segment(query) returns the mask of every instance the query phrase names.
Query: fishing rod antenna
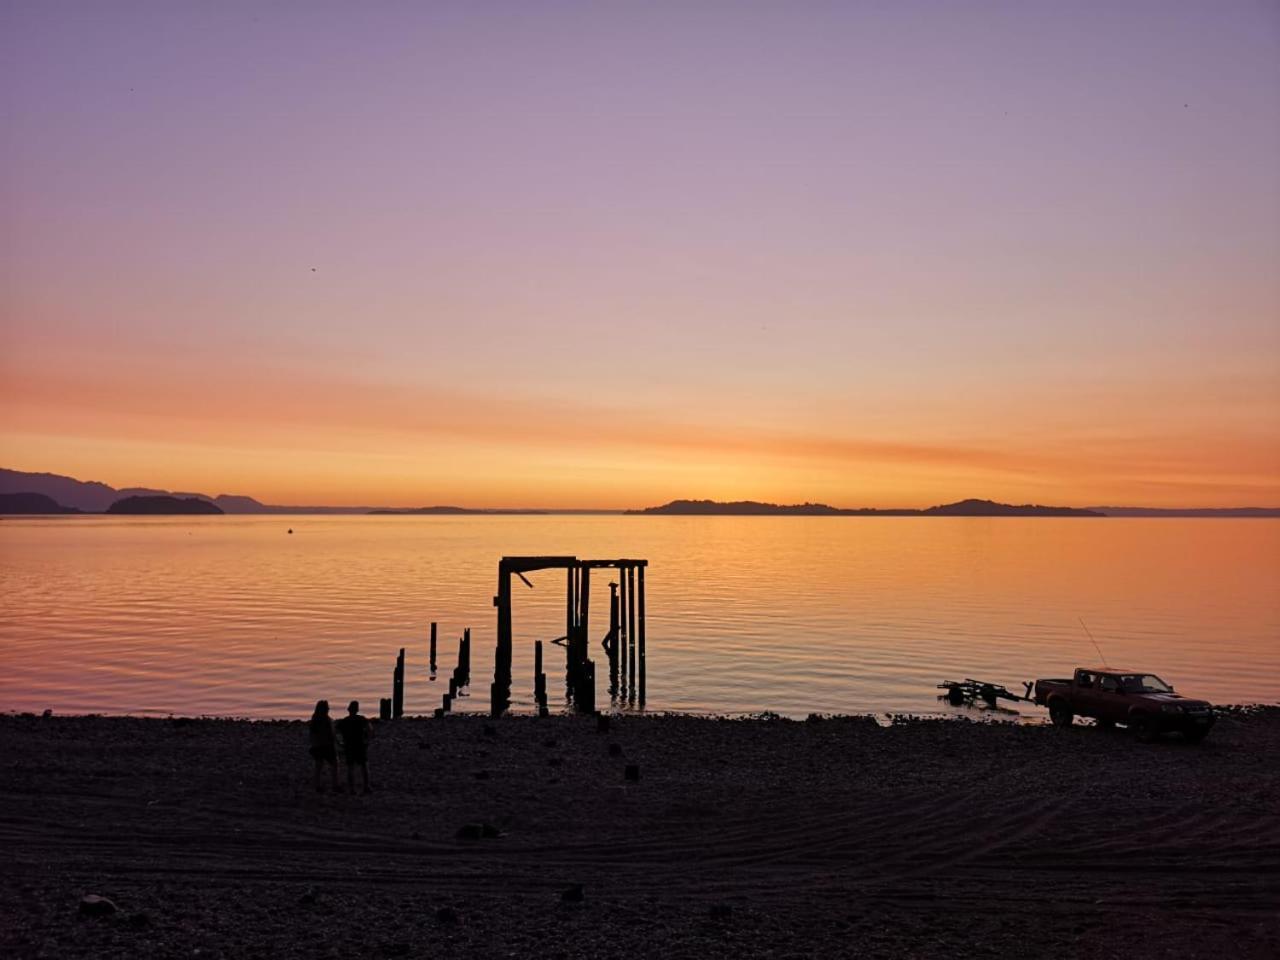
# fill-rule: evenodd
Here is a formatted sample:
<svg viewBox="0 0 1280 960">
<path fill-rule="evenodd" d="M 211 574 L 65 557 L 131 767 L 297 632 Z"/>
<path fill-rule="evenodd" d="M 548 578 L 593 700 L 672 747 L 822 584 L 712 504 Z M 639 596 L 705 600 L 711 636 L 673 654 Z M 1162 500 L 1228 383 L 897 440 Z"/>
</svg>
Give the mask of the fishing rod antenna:
<svg viewBox="0 0 1280 960">
<path fill-rule="evenodd" d="M 1106 658 L 1096 640 L 1081 617 L 1077 617 L 1079 622 L 1100 656 L 1104 667 L 1109 667 Z"/>
</svg>

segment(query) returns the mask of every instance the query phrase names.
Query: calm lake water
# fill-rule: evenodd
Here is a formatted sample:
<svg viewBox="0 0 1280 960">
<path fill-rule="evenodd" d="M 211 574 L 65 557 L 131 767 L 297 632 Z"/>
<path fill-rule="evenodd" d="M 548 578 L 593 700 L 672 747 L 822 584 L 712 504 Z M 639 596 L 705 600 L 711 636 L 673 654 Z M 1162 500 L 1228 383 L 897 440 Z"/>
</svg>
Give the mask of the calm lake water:
<svg viewBox="0 0 1280 960">
<path fill-rule="evenodd" d="M 1099 658 L 1076 618 L 1084 618 L 1111 664 L 1157 672 L 1180 689 L 1223 703 L 1280 700 L 1280 521 L 1184 519 L 780 518 L 680 518 L 609 516 L 445 517 L 224 517 L 203 518 L 7 518 L 0 522 L 0 710 L 295 717 L 306 715 L 316 698 L 365 700 L 369 713 L 388 695 L 396 649 L 407 647 L 406 709 L 425 713 L 438 705 L 443 681 L 427 681 L 427 624 L 439 621 L 441 670 L 450 669 L 463 626 L 472 627 L 474 697 L 466 708 L 487 709 L 496 613 L 492 603 L 502 554 L 647 557 L 648 709 L 704 712 L 944 712 L 935 698 L 937 681 L 972 676 L 1007 683 L 1062 674 Z M 532 642 L 564 633 L 564 573 L 531 574 L 534 590 L 515 582 L 515 710 L 532 708 Z M 608 592 L 599 573 L 592 579 L 592 649 L 608 628 Z M 553 706 L 562 695 L 560 647 L 548 647 Z"/>
</svg>

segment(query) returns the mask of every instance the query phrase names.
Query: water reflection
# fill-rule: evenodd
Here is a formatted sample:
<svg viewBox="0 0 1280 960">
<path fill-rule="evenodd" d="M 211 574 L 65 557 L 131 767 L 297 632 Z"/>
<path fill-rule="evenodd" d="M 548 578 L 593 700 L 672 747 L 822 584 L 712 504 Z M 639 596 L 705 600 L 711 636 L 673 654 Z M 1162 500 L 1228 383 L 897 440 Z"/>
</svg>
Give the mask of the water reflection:
<svg viewBox="0 0 1280 960">
<path fill-rule="evenodd" d="M 1086 619 L 1110 661 L 1160 673 L 1185 691 L 1222 702 L 1280 699 L 1280 522 L 1216 520 L 646 517 L 608 516 L 460 517 L 229 517 L 8 519 L 0 523 L 0 571 L 6 603 L 0 618 L 0 709 L 306 716 L 317 698 L 376 701 L 389 695 L 396 650 L 406 647 L 405 710 L 426 713 L 439 704 L 440 684 L 429 682 L 428 624 L 439 622 L 439 660 L 452 665 L 464 627 L 472 627 L 475 677 L 492 676 L 497 562 L 504 554 L 647 557 L 648 709 L 783 713 L 934 710 L 933 685 L 951 677 L 975 676 L 1011 685 L 1097 659 L 1077 620 Z M 534 642 L 565 634 L 564 571 L 532 572 L 512 615 L 512 709 L 534 710 Z M 610 592 L 599 588 L 589 598 L 592 625 L 610 623 Z"/>
</svg>

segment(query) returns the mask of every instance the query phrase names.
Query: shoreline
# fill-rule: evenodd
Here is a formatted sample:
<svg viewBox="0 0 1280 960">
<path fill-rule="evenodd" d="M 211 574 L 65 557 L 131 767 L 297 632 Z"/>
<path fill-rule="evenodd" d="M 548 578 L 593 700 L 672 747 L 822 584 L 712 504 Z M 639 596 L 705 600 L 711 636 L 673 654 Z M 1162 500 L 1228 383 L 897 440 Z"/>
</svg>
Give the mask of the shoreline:
<svg viewBox="0 0 1280 960">
<path fill-rule="evenodd" d="M 0 952 L 16 958 L 163 957 L 432 957 L 447 953 L 562 957 L 953 957 L 960 954 L 1098 957 L 1274 956 L 1280 945 L 1280 775 L 1269 760 L 1280 752 L 1280 706 L 1226 710 L 1206 742 L 1139 744 L 1131 737 L 1094 728 L 905 718 L 885 726 L 864 716 L 803 721 L 619 715 L 600 733 L 593 717 L 453 715 L 444 722 L 413 718 L 378 724 L 370 755 L 373 795 L 315 793 L 304 721 L 0 714 L 0 839 L 10 853 L 0 875 Z M 84 894 L 107 896 L 118 909 L 105 917 L 78 913 Z M 626 765 L 639 765 L 639 780 L 625 779 Z"/>
<path fill-rule="evenodd" d="M 707 721 L 808 723 L 826 721 L 849 722 L 871 722 L 883 727 L 901 723 L 948 721 L 962 723 L 1038 726 L 1050 723 L 1047 709 L 1028 704 L 1036 713 L 1024 714 L 1017 710 L 973 706 L 903 712 L 883 711 L 840 713 L 811 712 L 803 716 L 779 713 L 771 710 L 731 712 L 680 710 L 600 710 L 596 712 L 616 722 L 655 719 L 683 719 Z M 61 712 L 51 708 L 43 711 L 0 709 L 0 719 L 130 720 L 195 722 L 200 721 L 254 724 L 274 724 L 306 722 L 302 713 L 280 716 L 253 716 L 241 714 L 181 713 L 161 711 L 118 713 L 103 711 Z M 452 718 L 488 721 L 492 719 L 487 711 L 456 709 L 442 719 L 429 714 L 406 713 L 397 721 L 381 721 L 371 714 L 367 718 L 376 723 L 447 721 Z M 1280 700 L 1212 705 L 1219 715 L 1251 714 L 1280 709 Z M 536 712 L 531 708 L 506 711 L 501 720 L 538 719 Z M 576 718 L 585 722 L 595 715 L 581 715 L 567 707 L 559 712 L 552 711 L 547 720 Z M 1084 718 L 1077 718 L 1076 725 L 1087 727 L 1094 723 Z"/>
</svg>

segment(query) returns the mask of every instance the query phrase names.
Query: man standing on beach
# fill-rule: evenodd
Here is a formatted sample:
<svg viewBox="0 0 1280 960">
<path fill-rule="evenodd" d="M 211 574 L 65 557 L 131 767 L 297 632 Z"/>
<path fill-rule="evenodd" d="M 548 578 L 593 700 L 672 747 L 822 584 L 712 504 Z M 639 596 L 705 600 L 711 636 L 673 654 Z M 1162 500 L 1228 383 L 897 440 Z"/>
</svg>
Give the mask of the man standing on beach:
<svg viewBox="0 0 1280 960">
<path fill-rule="evenodd" d="M 363 793 L 368 794 L 370 790 L 367 756 L 368 743 L 371 736 L 371 726 L 368 720 L 359 714 L 359 702 L 353 699 L 348 706 L 348 716 L 338 721 L 335 725 L 337 733 L 342 742 L 347 771 L 348 787 L 349 793 L 354 794 L 354 767 L 360 766 L 362 774 Z"/>
</svg>

